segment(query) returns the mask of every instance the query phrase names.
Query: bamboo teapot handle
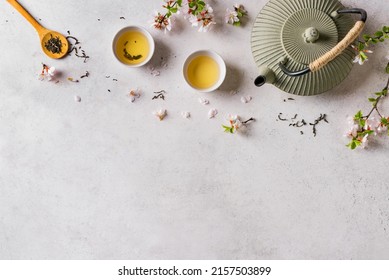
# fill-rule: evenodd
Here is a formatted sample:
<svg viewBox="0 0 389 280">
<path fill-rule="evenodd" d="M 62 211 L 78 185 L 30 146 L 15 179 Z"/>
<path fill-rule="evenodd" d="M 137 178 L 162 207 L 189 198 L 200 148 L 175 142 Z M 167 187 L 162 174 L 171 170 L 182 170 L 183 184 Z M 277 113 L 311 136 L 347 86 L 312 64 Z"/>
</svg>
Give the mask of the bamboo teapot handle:
<svg viewBox="0 0 389 280">
<path fill-rule="evenodd" d="M 343 39 L 343 40 L 338 43 L 334 48 L 316 60 L 314 62 L 310 63 L 308 67 L 302 70 L 293 72 L 286 68 L 285 64 L 282 62 L 279 63 L 280 68 L 286 75 L 295 77 L 303 75 L 311 72 L 315 72 L 321 69 L 330 62 L 338 56 L 351 44 L 358 38 L 362 31 L 365 25 L 367 18 L 367 12 L 362 9 L 355 8 L 351 9 L 338 10 L 337 13 L 340 14 L 352 13 L 361 15 L 361 19 L 360 19 Z"/>
</svg>

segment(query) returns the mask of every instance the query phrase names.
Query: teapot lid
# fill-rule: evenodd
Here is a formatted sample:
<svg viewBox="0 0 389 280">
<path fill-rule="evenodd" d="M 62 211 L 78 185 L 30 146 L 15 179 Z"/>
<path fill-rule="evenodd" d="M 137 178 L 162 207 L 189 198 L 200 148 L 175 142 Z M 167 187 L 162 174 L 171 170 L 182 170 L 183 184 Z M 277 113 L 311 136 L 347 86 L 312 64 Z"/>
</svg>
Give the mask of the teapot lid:
<svg viewBox="0 0 389 280">
<path fill-rule="evenodd" d="M 353 64 L 354 52 L 350 47 L 321 70 L 298 77 L 290 77 L 283 73 L 278 65 L 281 60 L 285 61 L 288 68 L 294 71 L 298 71 L 328 52 L 344 38 L 352 27 L 354 23 L 351 17 L 347 15 L 339 15 L 333 12 L 345 8 L 338 0 L 270 0 L 258 15 L 252 29 L 251 44 L 254 58 L 258 67 L 266 66 L 272 70 L 276 77 L 274 85 L 286 92 L 299 95 L 313 95 L 321 93 L 333 88 L 346 78 L 351 70 Z"/>
</svg>

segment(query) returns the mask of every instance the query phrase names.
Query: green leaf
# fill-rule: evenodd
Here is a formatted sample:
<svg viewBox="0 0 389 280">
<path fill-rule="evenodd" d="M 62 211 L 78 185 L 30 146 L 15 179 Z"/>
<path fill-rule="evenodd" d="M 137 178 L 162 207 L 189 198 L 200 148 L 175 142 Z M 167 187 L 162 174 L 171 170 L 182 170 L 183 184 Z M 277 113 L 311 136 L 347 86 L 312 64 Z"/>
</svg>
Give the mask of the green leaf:
<svg viewBox="0 0 389 280">
<path fill-rule="evenodd" d="M 382 92 L 376 92 L 375 95 L 379 97 L 382 96 Z"/>
<path fill-rule="evenodd" d="M 173 7 L 175 8 L 170 8 L 170 12 L 173 13 L 177 13 L 178 9 L 177 7 Z"/>
<path fill-rule="evenodd" d="M 360 56 L 362 59 L 362 61 L 366 61 L 364 60 L 368 59 L 367 55 L 362 51 L 360 52 Z"/>
<path fill-rule="evenodd" d="M 202 10 L 206 5 L 204 2 L 202 2 L 201 0 L 198 4 L 199 8 L 200 6 Z"/>
<path fill-rule="evenodd" d="M 378 101 L 374 98 L 369 98 L 369 100 L 368 98 L 369 102 L 374 102 Z"/>
<path fill-rule="evenodd" d="M 365 41 L 369 41 L 371 38 L 369 35 L 365 34 L 364 33 L 363 37 Z"/>
<path fill-rule="evenodd" d="M 388 26 L 384 26 L 383 28 L 383 32 L 388 33 L 389 33 L 389 27 Z"/>
<path fill-rule="evenodd" d="M 386 126 L 388 126 L 389 125 L 389 121 L 385 118 L 382 118 L 381 121 L 382 124 Z"/>
<path fill-rule="evenodd" d="M 364 136 L 374 134 L 374 131 L 372 130 L 366 130 L 360 133 L 357 134 L 363 137 L 366 137 Z"/>
<path fill-rule="evenodd" d="M 374 44 L 377 44 L 379 42 L 378 39 L 374 39 L 374 38 L 370 41 Z"/>
<path fill-rule="evenodd" d="M 361 146 L 362 142 L 358 140 L 353 140 L 354 145 L 353 143 L 352 148 L 354 151 L 357 147 Z"/>
<path fill-rule="evenodd" d="M 387 96 L 388 92 L 388 88 L 384 88 L 386 89 L 383 89 L 382 94 L 382 96 Z"/>
<path fill-rule="evenodd" d="M 182 5 L 182 0 L 177 0 L 176 2 L 179 7 L 183 6 Z"/>
<path fill-rule="evenodd" d="M 234 21 L 233 26 L 235 26 L 239 27 L 241 24 L 240 20 L 239 22 L 235 22 Z"/>
<path fill-rule="evenodd" d="M 361 42 L 359 42 L 358 47 L 358 51 L 360 51 L 360 52 L 364 50 L 365 48 L 365 44 Z"/>
<path fill-rule="evenodd" d="M 352 140 L 347 146 L 348 147 L 352 150 L 354 150 L 361 144 L 360 141 L 356 140 Z M 359 141 L 359 145 L 358 143 Z"/>
<path fill-rule="evenodd" d="M 385 34 L 381 31 L 377 31 L 374 35 L 377 37 L 381 37 Z"/>
<path fill-rule="evenodd" d="M 364 127 L 366 123 L 367 122 L 363 119 L 360 119 L 359 121 L 359 125 L 362 127 Z"/>
<path fill-rule="evenodd" d="M 195 3 L 193 2 L 191 2 L 188 4 L 189 8 L 193 8 L 195 5 Z"/>
<path fill-rule="evenodd" d="M 363 114 L 361 110 L 359 111 L 358 111 L 354 118 L 356 121 L 357 121 L 363 118 Z"/>
<path fill-rule="evenodd" d="M 232 127 L 230 127 L 222 125 L 223 128 L 225 129 L 224 132 L 233 134 L 234 132 L 234 128 Z"/>
</svg>

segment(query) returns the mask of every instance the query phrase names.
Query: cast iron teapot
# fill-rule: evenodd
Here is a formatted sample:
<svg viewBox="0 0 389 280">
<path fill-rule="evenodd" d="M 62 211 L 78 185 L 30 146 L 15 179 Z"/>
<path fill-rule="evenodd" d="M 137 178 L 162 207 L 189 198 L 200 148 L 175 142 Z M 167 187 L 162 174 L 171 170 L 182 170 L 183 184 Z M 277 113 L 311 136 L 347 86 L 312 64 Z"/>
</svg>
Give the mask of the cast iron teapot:
<svg viewBox="0 0 389 280">
<path fill-rule="evenodd" d="M 255 80 L 255 85 L 259 87 L 267 83 L 272 84 L 286 92 L 298 95 L 315 95 L 329 90 L 333 88 L 345 79 L 351 70 L 355 53 L 350 46 L 358 37 L 364 28 L 367 17 L 365 10 L 355 8 L 347 10 L 338 0 L 270 0 L 258 15 L 253 27 L 251 41 L 252 50 L 255 61 L 259 69 L 259 75 Z M 362 18 L 355 23 L 349 14 L 359 14 Z"/>
</svg>

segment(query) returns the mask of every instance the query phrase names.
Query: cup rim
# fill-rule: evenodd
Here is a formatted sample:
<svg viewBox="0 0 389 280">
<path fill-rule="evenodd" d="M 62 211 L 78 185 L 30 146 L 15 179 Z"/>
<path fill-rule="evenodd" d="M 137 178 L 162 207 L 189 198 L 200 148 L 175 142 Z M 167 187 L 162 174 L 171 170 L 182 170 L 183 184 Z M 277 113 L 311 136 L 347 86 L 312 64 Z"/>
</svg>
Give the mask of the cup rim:
<svg viewBox="0 0 389 280">
<path fill-rule="evenodd" d="M 151 34 L 144 27 L 136 25 L 132 25 L 124 27 L 117 32 L 114 37 L 112 43 L 112 50 L 115 57 L 117 61 L 126 66 L 132 68 L 137 68 L 142 66 L 149 62 L 154 54 L 155 48 L 155 43 L 153 38 Z M 118 40 L 121 35 L 130 30 L 135 30 L 139 31 L 144 35 L 145 35 L 148 41 L 150 49 L 149 53 L 146 59 L 142 62 L 138 64 L 127 64 L 120 60 L 116 52 L 116 45 Z"/>
<path fill-rule="evenodd" d="M 222 57 L 216 52 L 212 50 L 199 50 L 190 54 L 185 61 L 183 67 L 183 75 L 186 82 L 191 88 L 197 91 L 202 92 L 210 92 L 214 91 L 220 87 L 224 81 L 226 76 L 226 65 Z M 200 55 L 205 55 L 209 56 L 214 59 L 217 63 L 219 67 L 220 73 L 219 80 L 212 86 L 208 88 L 198 88 L 192 85 L 189 81 L 187 75 L 187 70 L 190 63 L 195 57 L 199 56 Z"/>
</svg>

